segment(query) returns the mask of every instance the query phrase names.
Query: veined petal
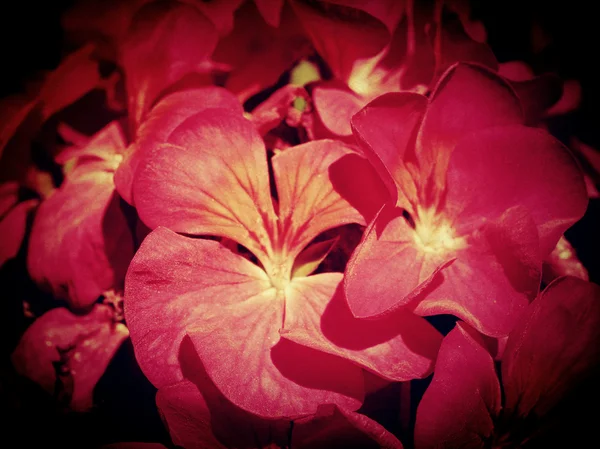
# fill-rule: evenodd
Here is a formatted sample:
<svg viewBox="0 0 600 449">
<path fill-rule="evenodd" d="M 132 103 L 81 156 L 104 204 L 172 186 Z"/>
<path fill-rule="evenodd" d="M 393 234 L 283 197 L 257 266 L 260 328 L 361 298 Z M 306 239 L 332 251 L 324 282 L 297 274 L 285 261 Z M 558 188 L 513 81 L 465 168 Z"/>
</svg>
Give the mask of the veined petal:
<svg viewBox="0 0 600 449">
<path fill-rule="evenodd" d="M 522 109 L 518 98 L 508 83 L 488 69 L 473 65 L 460 63 L 451 67 L 444 75 L 429 98 L 429 104 L 418 136 L 416 150 L 422 172 L 426 175 L 432 173 L 434 185 L 440 190 L 444 187 L 446 170 L 453 150 L 461 139 L 471 132 L 501 125 L 522 124 L 524 120 Z"/>
<path fill-rule="evenodd" d="M 433 327 L 423 319 L 407 312 L 389 314 L 377 320 L 361 320 L 353 317 L 346 302 L 341 284 L 342 273 L 326 273 L 307 277 L 293 279 L 286 291 L 286 314 L 282 337 L 315 349 L 345 358 L 389 380 L 404 381 L 427 376 L 432 370 L 442 336 Z"/>
<path fill-rule="evenodd" d="M 127 274 L 125 293 L 125 314 L 138 362 L 147 377 L 158 388 L 176 383 L 183 380 L 179 359 L 181 342 L 186 333 L 187 326 L 204 321 L 206 309 L 219 309 L 233 303 L 264 294 L 269 289 L 270 284 L 264 271 L 247 260 L 231 252 L 217 242 L 180 236 L 165 228 L 158 228 L 146 237 L 131 263 Z"/>
<path fill-rule="evenodd" d="M 430 286 L 419 299 L 414 309 L 415 313 L 422 315 L 451 314 L 459 317 L 484 334 L 495 337 L 505 336 L 511 330 L 526 307 L 530 299 L 535 297 L 538 291 L 541 273 L 541 261 L 536 227 L 526 209 L 517 207 L 506 211 L 499 220 L 489 223 L 476 235 L 467 241 L 467 246 L 455 252 L 456 259 L 435 277 Z"/>
<path fill-rule="evenodd" d="M 456 256 L 451 252 L 437 253 L 423 251 L 415 239 L 415 232 L 402 215 L 402 209 L 385 207 L 366 230 L 361 242 L 352 255 L 346 268 L 345 291 L 350 309 L 355 317 L 364 318 L 379 315 L 397 306 L 406 305 L 432 282 L 436 273 L 446 267 Z"/>
<path fill-rule="evenodd" d="M 569 276 L 560 278 L 551 283 L 527 309 L 509 336 L 502 363 L 502 376 L 505 393 L 505 407 L 508 414 L 523 418 L 532 415 L 542 418 L 581 381 L 597 372 L 600 365 L 600 350 L 598 344 L 600 337 L 600 286 Z"/>
<path fill-rule="evenodd" d="M 292 434 L 291 447 L 309 449 L 350 448 L 363 449 L 403 449 L 402 443 L 382 426 L 378 423 L 364 415 L 343 409 L 332 404 L 322 404 L 314 416 L 300 419 L 294 422 L 294 426 Z"/>
<path fill-rule="evenodd" d="M 276 219 L 270 194 L 266 152 L 262 140 L 251 123 L 237 114 L 225 109 L 208 109 L 186 119 L 172 132 L 165 144 L 156 146 L 143 155 L 134 180 L 133 191 L 138 212 L 142 220 L 151 228 L 165 226 L 177 232 L 192 234 L 206 234 L 227 237 L 243 245 L 251 251 L 264 263 L 270 251 L 270 238 L 268 233 Z"/>
<path fill-rule="evenodd" d="M 126 217 L 121 208 L 112 180 L 113 174 L 109 171 L 95 170 L 66 181 L 55 193 L 41 204 L 34 219 L 28 249 L 27 263 L 29 272 L 34 281 L 50 289 L 54 296 L 68 300 L 71 306 L 78 308 L 88 308 L 103 292 L 113 289 L 121 289 L 127 268 L 134 251 L 132 235 Z"/>
<path fill-rule="evenodd" d="M 494 431 L 494 420 L 501 410 L 501 397 L 500 386 L 495 372 L 493 360 L 479 337 L 474 331 L 460 322 L 445 338 L 440 349 L 432 382 L 426 391 L 418 407 L 415 430 L 415 445 L 416 449 L 439 448 L 485 448 Z"/>
<path fill-rule="evenodd" d="M 340 358 L 311 349 L 279 338 L 279 331 L 282 326 L 285 298 L 272 288 L 259 295 L 225 307 L 204 307 L 202 319 L 187 326 L 187 331 L 209 376 L 223 395 L 240 408 L 266 418 L 291 418 L 316 412 L 317 407 L 323 403 L 333 403 L 352 410 L 358 409 L 363 399 L 363 375 L 361 369 Z"/>
<path fill-rule="evenodd" d="M 104 305 L 96 305 L 89 314 L 81 316 L 74 315 L 65 308 L 52 309 L 36 320 L 26 331 L 11 357 L 14 366 L 18 373 L 31 379 L 51 394 L 62 393 L 68 401 L 69 407 L 77 411 L 85 411 L 91 408 L 93 390 L 120 345 L 128 336 L 127 328 L 122 324 L 113 322 L 113 313 L 109 307 Z M 62 367 L 63 378 L 57 379 L 58 374 L 56 368 L 57 363 Z M 62 391 L 56 391 L 57 385 L 62 385 Z"/>
<path fill-rule="evenodd" d="M 379 97 L 368 104 L 352 118 L 352 128 L 365 154 L 383 179 L 394 199 L 398 201 L 401 207 L 412 210 L 411 204 L 415 204 L 417 187 L 411 174 L 407 169 L 405 162 L 407 151 L 413 143 L 417 129 L 423 118 L 427 104 L 427 98 L 421 95 L 410 93 L 389 93 Z"/>
<path fill-rule="evenodd" d="M 278 154 L 272 158 L 273 170 L 279 198 L 279 227 L 286 239 L 284 244 L 292 260 L 313 239 L 322 232 L 341 225 L 352 223 L 365 224 L 364 219 L 360 213 L 335 190 L 330 178 L 330 166 L 346 155 L 353 154 L 352 150 L 337 141 L 331 140 L 319 140 L 296 146 Z"/>
<path fill-rule="evenodd" d="M 193 6 L 178 2 L 151 2 L 141 7 L 134 16 L 121 48 L 121 58 L 126 79 L 126 85 L 132 128 L 136 129 L 153 103 L 162 91 L 188 74 L 208 72 L 207 58 L 215 48 L 218 37 L 215 27 L 209 19 Z"/>
<path fill-rule="evenodd" d="M 128 149 L 121 164 L 115 174 L 115 184 L 121 196 L 130 204 L 134 205 L 132 185 L 138 166 L 145 152 L 158 143 L 165 142 L 173 131 L 184 121 L 191 116 L 209 108 L 225 108 L 243 115 L 243 109 L 237 98 L 223 88 L 215 87 L 205 87 L 176 92 L 165 97 L 155 105 L 137 131 L 134 142 Z"/>
<path fill-rule="evenodd" d="M 446 209 L 454 221 L 458 234 L 470 234 L 487 221 L 492 221 L 506 210 L 517 205 L 526 207 L 538 229 L 540 241 L 540 256 L 544 257 L 550 253 L 565 230 L 581 218 L 586 210 L 588 199 L 582 174 L 574 158 L 562 144 L 543 130 L 518 126 L 508 126 L 487 129 L 472 134 L 462 140 L 454 150 L 447 173 Z"/>
</svg>

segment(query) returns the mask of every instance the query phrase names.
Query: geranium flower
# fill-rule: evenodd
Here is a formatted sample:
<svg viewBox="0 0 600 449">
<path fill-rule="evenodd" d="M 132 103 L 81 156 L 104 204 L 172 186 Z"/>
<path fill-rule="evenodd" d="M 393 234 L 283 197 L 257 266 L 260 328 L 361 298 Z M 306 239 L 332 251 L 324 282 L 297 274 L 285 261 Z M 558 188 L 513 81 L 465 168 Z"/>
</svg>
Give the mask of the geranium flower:
<svg viewBox="0 0 600 449">
<path fill-rule="evenodd" d="M 96 305 L 88 314 L 80 316 L 73 314 L 65 308 L 52 309 L 41 316 L 26 330 L 12 356 L 11 360 L 17 372 L 40 385 L 45 391 L 54 396 L 60 406 L 79 411 L 89 410 L 93 403 L 93 390 L 120 345 L 128 336 L 128 331 L 124 324 L 114 321 L 114 311 L 107 305 Z"/>
<path fill-rule="evenodd" d="M 273 205 L 266 154 L 263 142 L 253 125 L 232 109 L 214 108 L 191 114 L 144 152 L 133 180 L 133 197 L 140 217 L 153 231 L 145 240 L 131 263 L 126 280 L 125 313 L 139 364 L 150 381 L 159 389 L 183 381 L 180 356 L 182 338 L 189 336 L 209 376 L 224 396 L 238 407 L 263 417 L 293 417 L 314 413 L 320 404 L 332 403 L 348 409 L 357 409 L 362 401 L 363 377 L 361 365 L 391 380 L 404 380 L 428 375 L 440 335 L 422 319 L 404 311 L 379 322 L 361 322 L 351 317 L 340 288 L 342 273 L 326 273 L 310 276 L 324 255 L 307 244 L 324 231 L 348 223 L 364 222 L 362 216 L 335 192 L 327 174 L 330 166 L 351 151 L 336 141 L 317 141 L 291 148 L 271 158 L 278 202 Z M 225 237 L 248 249 L 258 261 L 259 266 L 217 242 L 189 236 L 206 235 Z M 176 108 L 164 117 L 182 116 Z"/>
<path fill-rule="evenodd" d="M 353 118 L 352 125 L 365 153 L 388 186 L 392 199 L 370 226 L 348 264 L 345 288 L 351 310 L 356 317 L 375 316 L 397 306 L 408 306 L 420 315 L 452 314 L 461 318 L 484 334 L 497 337 L 506 335 L 539 287 L 542 260 L 550 253 L 565 230 L 584 214 L 587 201 L 582 175 L 572 156 L 559 142 L 542 130 L 525 127 L 519 101 L 508 84 L 489 70 L 460 63 L 446 73 L 429 99 L 417 94 L 388 94 L 373 101 Z"/>
<path fill-rule="evenodd" d="M 119 124 L 113 122 L 94 136 L 85 147 L 67 150 L 58 156 L 59 162 L 65 163 L 67 168 L 63 184 L 40 205 L 34 218 L 27 255 L 27 266 L 33 280 L 50 291 L 58 298 L 67 300 L 73 308 L 85 309 L 97 300 L 100 295 L 109 290 L 122 290 L 125 274 L 134 250 L 134 242 L 127 218 L 113 183 L 114 172 L 122 159 L 125 143 Z"/>
<path fill-rule="evenodd" d="M 600 365 L 600 354 L 597 343 L 600 336 L 600 287 L 577 278 L 563 277 L 555 281 L 529 306 L 509 336 L 501 367 L 502 374 L 503 400 L 493 361 L 480 337 L 469 327 L 459 322 L 442 343 L 433 379 L 418 407 L 415 434 L 416 449 L 433 448 L 448 448 L 521 447 L 552 422 L 552 412 L 583 381 L 596 373 Z"/>
<path fill-rule="evenodd" d="M 489 47 L 484 43 L 476 41 L 465 33 L 462 23 L 472 24 L 467 19 L 469 12 L 464 2 L 439 1 L 435 2 L 416 2 L 412 1 L 341 2 L 345 7 L 325 7 L 329 2 L 316 3 L 292 2 L 309 33 L 317 50 L 328 65 L 333 75 L 333 80 L 314 84 L 312 91 L 312 98 L 316 112 L 329 136 L 351 138 L 352 132 L 350 125 L 350 118 L 369 102 L 380 95 L 391 92 L 409 91 L 423 93 L 429 90 L 448 67 L 458 61 L 476 62 L 497 70 L 497 62 Z M 355 9 L 371 20 L 358 20 L 349 13 Z M 339 11 L 347 13 L 337 20 L 335 13 Z M 330 23 L 337 24 L 336 32 L 331 32 Z"/>
<path fill-rule="evenodd" d="M 39 204 L 39 200 L 34 198 L 23 201 L 19 201 L 19 184 L 12 182 L 0 185 L 0 268 L 6 262 L 17 255 L 21 247 L 26 234 L 28 217 L 32 210 Z"/>
</svg>

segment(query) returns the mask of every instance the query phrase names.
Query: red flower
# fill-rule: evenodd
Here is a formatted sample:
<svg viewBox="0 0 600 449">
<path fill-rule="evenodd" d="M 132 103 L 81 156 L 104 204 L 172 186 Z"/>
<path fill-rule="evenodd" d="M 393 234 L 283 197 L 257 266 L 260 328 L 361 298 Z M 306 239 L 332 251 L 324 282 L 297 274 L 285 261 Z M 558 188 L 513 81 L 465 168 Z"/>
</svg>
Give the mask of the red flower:
<svg viewBox="0 0 600 449">
<path fill-rule="evenodd" d="M 183 338 L 189 336 L 210 378 L 230 402 L 262 417 L 290 417 L 314 413 L 320 404 L 333 403 L 348 409 L 357 409 L 363 397 L 363 371 L 349 361 L 396 381 L 428 375 L 439 341 L 439 334 L 422 319 L 404 311 L 379 322 L 359 322 L 350 315 L 340 289 L 341 273 L 311 275 L 323 253 L 306 246 L 323 231 L 344 224 L 364 221 L 361 215 L 334 191 L 328 172 L 330 166 L 351 151 L 335 141 L 316 141 L 288 149 L 272 158 L 273 175 L 277 189 L 277 206 L 272 201 L 265 147 L 253 125 L 234 110 L 205 109 L 189 115 L 144 152 L 134 177 L 133 194 L 140 218 L 153 230 L 132 261 L 126 280 L 125 311 L 140 368 L 159 389 L 182 381 L 180 346 Z M 190 235 L 210 235 L 228 238 L 248 249 L 258 259 L 259 266 L 215 241 L 187 237 L 174 232 Z M 175 108 L 167 118 L 180 114 Z"/>
<path fill-rule="evenodd" d="M 345 287 L 350 307 L 356 317 L 376 316 L 396 306 L 407 305 L 420 315 L 453 314 L 463 319 L 483 333 L 492 336 L 507 335 L 521 311 L 538 292 L 542 260 L 550 253 L 565 230 L 583 215 L 587 201 L 582 175 L 571 155 L 560 143 L 542 130 L 524 127 L 520 103 L 512 90 L 502 79 L 482 68 L 460 64 L 448 70 L 429 99 L 416 94 L 388 94 L 373 101 L 353 118 L 352 124 L 367 156 L 388 186 L 392 199 L 369 227 L 348 265 Z"/>
<path fill-rule="evenodd" d="M 600 287 L 577 278 L 565 277 L 556 280 L 529 306 L 509 336 L 502 362 L 502 382 L 505 398 L 502 405 L 500 386 L 492 359 L 480 337 L 467 326 L 460 323 L 448 335 L 442 344 L 432 382 L 419 404 L 415 431 L 415 448 L 420 449 L 426 448 L 501 447 L 517 447 L 535 435 L 523 431 L 529 422 L 535 430 L 544 427 L 551 416 L 550 412 L 581 382 L 595 373 L 600 366 L 600 353 L 597 342 L 600 338 Z"/>
<path fill-rule="evenodd" d="M 52 309 L 40 317 L 26 330 L 12 356 L 13 365 L 18 373 L 27 377 L 38 384 L 49 393 L 55 396 L 61 405 L 77 411 L 84 411 L 91 408 L 94 388 L 120 345 L 128 336 L 127 328 L 123 324 L 115 322 L 113 312 L 108 305 L 96 305 L 88 314 L 81 316 L 74 315 L 65 308 Z"/>
<path fill-rule="evenodd" d="M 133 254 L 133 238 L 113 182 L 114 171 L 120 163 L 125 146 L 123 136 L 118 124 L 112 123 L 93 137 L 85 147 L 69 150 L 59 156 L 61 162 L 66 163 L 66 179 L 60 187 L 39 206 L 33 223 L 27 257 L 28 269 L 35 282 L 48 288 L 56 297 L 67 300 L 74 308 L 86 308 L 96 301 L 100 295 L 109 290 L 121 290 L 127 268 Z"/>
</svg>

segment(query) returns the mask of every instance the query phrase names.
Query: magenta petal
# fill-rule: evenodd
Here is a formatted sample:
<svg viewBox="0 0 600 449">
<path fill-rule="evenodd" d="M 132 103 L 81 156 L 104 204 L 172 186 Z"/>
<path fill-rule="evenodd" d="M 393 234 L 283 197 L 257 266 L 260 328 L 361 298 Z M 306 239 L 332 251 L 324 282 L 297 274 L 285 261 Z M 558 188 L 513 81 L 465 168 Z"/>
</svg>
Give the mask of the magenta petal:
<svg viewBox="0 0 600 449">
<path fill-rule="evenodd" d="M 506 399 L 505 406 L 508 414 L 513 413 L 520 417 L 525 417 L 531 414 L 541 418 L 573 388 L 581 381 L 597 372 L 600 361 L 600 350 L 598 344 L 600 340 L 600 286 L 572 277 L 564 277 L 553 281 L 529 307 L 509 336 L 502 363 L 502 376 Z"/>
<path fill-rule="evenodd" d="M 415 429 L 415 445 L 416 449 L 439 448 L 485 448 L 494 430 L 494 420 L 498 417 L 501 407 L 501 396 L 500 387 L 494 368 L 494 363 L 479 336 L 466 325 L 458 323 L 442 342 L 432 382 L 426 391 L 418 407 Z"/>
<path fill-rule="evenodd" d="M 294 422 L 294 426 L 292 434 L 291 447 L 309 449 L 351 448 L 362 449 L 372 448 L 403 449 L 402 443 L 382 426 L 378 423 L 359 413 L 348 411 L 331 404 L 322 404 L 314 416 L 300 419 Z"/>
<path fill-rule="evenodd" d="M 415 201 L 416 189 L 414 182 L 406 168 L 405 161 L 407 150 L 414 141 L 416 130 L 421 122 L 427 103 L 427 98 L 419 94 L 407 93 L 390 93 L 379 97 L 368 104 L 352 118 L 352 128 L 365 154 L 378 172 L 388 187 L 395 199 L 398 195 L 402 206 L 408 208 L 410 203 Z"/>
<path fill-rule="evenodd" d="M 24 239 L 27 227 L 27 222 L 29 215 L 34 208 L 39 204 L 39 200 L 35 199 L 31 199 L 20 203 L 15 206 L 5 214 L 0 216 L 0 268 L 7 261 L 15 257 L 20 249 Z"/>
<path fill-rule="evenodd" d="M 122 289 L 123 280 L 130 260 L 133 255 L 133 239 L 127 220 L 119 203 L 112 180 L 113 174 L 109 171 L 94 170 L 73 179 L 68 178 L 58 190 L 40 205 L 33 222 L 28 250 L 27 263 L 30 274 L 36 282 L 49 288 L 56 297 L 68 300 L 74 308 L 87 308 L 105 291 Z"/>
<path fill-rule="evenodd" d="M 194 6 L 179 2 L 150 2 L 139 9 L 132 19 L 130 27 L 121 47 L 121 58 L 126 81 L 130 118 L 135 129 L 163 90 L 182 79 L 187 74 L 207 72 L 207 58 L 216 46 L 218 37 L 214 25 Z"/>
<path fill-rule="evenodd" d="M 366 101 L 348 89 L 344 89 L 334 85 L 322 84 L 315 87 L 312 92 L 312 96 L 313 102 L 316 112 L 326 128 L 336 136 L 345 137 L 352 135 L 351 120 L 352 116 L 360 110 Z"/>
<path fill-rule="evenodd" d="M 410 313 L 402 313 L 390 314 L 378 320 L 361 320 L 353 317 L 348 307 L 340 284 L 342 277 L 342 273 L 326 273 L 307 277 L 293 279 L 287 290 L 286 297 L 286 315 L 282 337 L 315 349 L 345 358 L 389 380 L 403 381 L 427 376 L 432 370 L 442 336 L 425 320 Z"/>
<path fill-rule="evenodd" d="M 270 287 L 264 271 L 214 241 L 198 240 L 180 236 L 164 228 L 158 228 L 146 237 L 131 263 L 126 279 L 125 300 L 125 314 L 135 349 L 138 362 L 149 380 L 158 388 L 178 382 L 183 379 L 178 358 L 182 339 L 186 334 L 186 325 L 202 321 L 204 312 L 203 301 L 215 308 L 262 293 Z"/>
<path fill-rule="evenodd" d="M 62 384 L 61 391 L 69 401 L 69 405 L 73 410 L 84 411 L 92 407 L 92 391 L 120 345 L 128 336 L 127 328 L 122 324 L 113 322 L 113 313 L 109 306 L 96 305 L 89 314 L 76 316 L 64 308 L 53 309 L 40 317 L 27 329 L 12 356 L 12 361 L 18 373 L 31 379 L 51 394 L 55 394 L 57 386 Z M 57 379 L 57 363 L 67 374 Z"/>
<path fill-rule="evenodd" d="M 271 26 L 277 28 L 280 24 L 282 9 L 284 4 L 284 0 L 253 0 L 265 21 Z"/>
<path fill-rule="evenodd" d="M 498 217 L 506 210 L 517 205 L 527 208 L 538 229 L 540 241 L 540 256 L 544 257 L 550 253 L 565 230 L 582 217 L 587 207 L 587 194 L 581 172 L 573 157 L 563 145 L 543 130 L 516 126 L 509 126 L 479 131 L 463 139 L 454 151 L 448 168 L 446 206 L 451 216 L 456 217 L 455 225 L 459 234 L 470 234 L 483 223 Z"/>
<path fill-rule="evenodd" d="M 496 126 L 523 123 L 523 114 L 518 97 L 507 82 L 489 70 L 479 66 L 464 64 L 453 65 L 439 81 L 434 91 L 429 98 L 429 103 L 417 141 L 417 153 L 424 172 L 429 174 L 435 166 L 434 174 L 437 185 L 443 188 L 445 171 L 452 152 L 460 140 L 471 132 Z"/>
<path fill-rule="evenodd" d="M 576 251 L 566 238 L 562 236 L 553 250 L 544 261 L 543 268 L 543 282 L 548 284 L 556 278 L 563 276 L 573 276 L 589 282 L 589 276 L 587 270 L 578 258 Z"/>
<path fill-rule="evenodd" d="M 353 223 L 365 224 L 364 218 L 353 206 L 336 191 L 330 177 L 330 167 L 344 157 L 354 153 L 349 148 L 335 140 L 319 140 L 296 146 L 278 154 L 272 158 L 273 170 L 279 198 L 279 228 L 285 230 L 286 246 L 292 260 L 308 243 L 322 232 L 341 225 Z"/>
<path fill-rule="evenodd" d="M 498 221 L 487 224 L 478 235 L 469 240 L 467 247 L 456 252 L 456 259 L 435 277 L 413 310 L 421 315 L 452 314 L 461 318 L 484 334 L 495 337 L 505 336 L 513 327 L 531 298 L 535 297 L 538 291 L 540 281 L 541 261 L 539 251 L 537 230 L 526 209 L 517 207 L 507 210 Z"/>
<path fill-rule="evenodd" d="M 234 112 L 243 113 L 243 108 L 236 98 L 226 90 L 218 87 L 208 87 L 204 88 L 191 89 L 171 94 L 162 99 L 150 112 L 137 131 L 134 142 L 129 148 L 123 160 L 115 174 L 115 184 L 121 196 L 130 204 L 134 205 L 132 186 L 133 180 L 139 164 L 145 152 L 156 144 L 166 141 L 169 135 L 184 121 L 191 116 L 205 109 L 217 107 L 230 109 Z"/>
<path fill-rule="evenodd" d="M 238 114 L 225 109 L 209 109 L 191 116 L 180 124 L 168 138 L 168 142 L 154 147 L 143 155 L 134 180 L 133 191 L 139 216 L 151 229 L 162 225 L 178 232 L 228 237 L 245 246 L 264 262 L 270 247 L 268 231 L 275 221 L 272 201 L 270 195 L 268 171 L 264 144 L 253 125 Z"/>
<path fill-rule="evenodd" d="M 346 268 L 345 291 L 350 309 L 355 317 L 362 318 L 379 315 L 397 306 L 406 305 L 432 282 L 436 273 L 448 265 L 456 256 L 449 254 L 424 253 L 415 241 L 415 233 L 402 215 L 402 209 L 385 207 L 366 230 L 361 242 L 352 255 Z"/>
</svg>

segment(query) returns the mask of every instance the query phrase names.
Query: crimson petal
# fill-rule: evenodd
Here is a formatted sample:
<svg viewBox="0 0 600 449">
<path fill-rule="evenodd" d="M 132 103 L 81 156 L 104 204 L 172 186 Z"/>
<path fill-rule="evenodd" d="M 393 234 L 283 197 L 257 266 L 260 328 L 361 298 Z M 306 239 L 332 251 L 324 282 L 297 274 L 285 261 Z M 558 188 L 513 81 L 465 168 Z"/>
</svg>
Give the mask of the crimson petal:
<svg viewBox="0 0 600 449">
<path fill-rule="evenodd" d="M 483 223 L 495 219 L 512 206 L 521 205 L 528 209 L 538 229 L 540 241 L 540 256 L 544 257 L 552 251 L 564 231 L 582 217 L 587 207 L 587 195 L 582 175 L 574 158 L 562 144 L 543 130 L 516 126 L 507 126 L 479 131 L 463 139 L 455 149 L 448 168 L 447 181 L 446 210 L 456 220 L 454 225 L 459 235 L 469 235 Z"/>
<path fill-rule="evenodd" d="M 15 257 L 19 251 L 23 242 L 27 228 L 27 220 L 32 210 L 39 204 L 39 200 L 35 199 L 31 199 L 17 204 L 11 209 L 4 213 L 0 209 L 0 268 L 7 261 Z M 7 199 L 0 196 L 0 201 Z"/>
<path fill-rule="evenodd" d="M 600 286 L 574 277 L 562 277 L 551 283 L 529 307 L 509 336 L 502 363 L 502 376 L 505 393 L 505 407 L 508 415 L 514 414 L 521 418 L 532 414 L 541 418 L 573 388 L 586 377 L 596 373 L 600 363 L 600 352 L 598 344 L 600 337 Z"/>
<path fill-rule="evenodd" d="M 427 376 L 432 370 L 442 336 L 423 319 L 412 314 L 403 312 L 389 315 L 379 320 L 360 320 L 353 317 L 348 307 L 340 284 L 342 277 L 342 273 L 326 273 L 303 278 L 293 279 L 286 292 L 286 315 L 282 337 L 318 350 L 343 357 L 389 380 L 403 381 Z"/>
<path fill-rule="evenodd" d="M 416 449 L 437 448 L 485 448 L 493 434 L 494 422 L 501 410 L 501 396 L 500 387 L 494 368 L 494 363 L 483 342 L 478 335 L 462 323 L 458 323 L 442 342 L 432 382 L 426 391 L 418 407 L 415 428 L 415 445 Z"/>
<path fill-rule="evenodd" d="M 184 121 L 191 116 L 206 109 L 216 107 L 229 109 L 240 114 L 244 113 L 243 108 L 234 96 L 224 89 L 216 87 L 208 87 L 187 90 L 168 95 L 153 107 L 146 119 L 138 129 L 134 142 L 128 149 L 123 160 L 115 174 L 115 184 L 121 196 L 130 204 L 134 205 L 132 185 L 137 169 L 144 152 L 158 143 L 166 141 L 170 134 Z"/>
<path fill-rule="evenodd" d="M 113 322 L 113 312 L 109 306 L 97 305 L 88 314 L 81 316 L 74 315 L 65 308 L 53 309 L 40 317 L 26 330 L 12 356 L 12 361 L 18 373 L 31 379 L 51 394 L 56 393 L 55 389 L 58 382 L 56 367 L 60 363 L 74 383 L 70 386 L 67 381 L 63 391 L 69 399 L 69 405 L 73 410 L 82 411 L 88 410 L 92 405 L 92 391 L 120 345 L 128 337 L 128 331 L 124 324 Z"/>
</svg>

